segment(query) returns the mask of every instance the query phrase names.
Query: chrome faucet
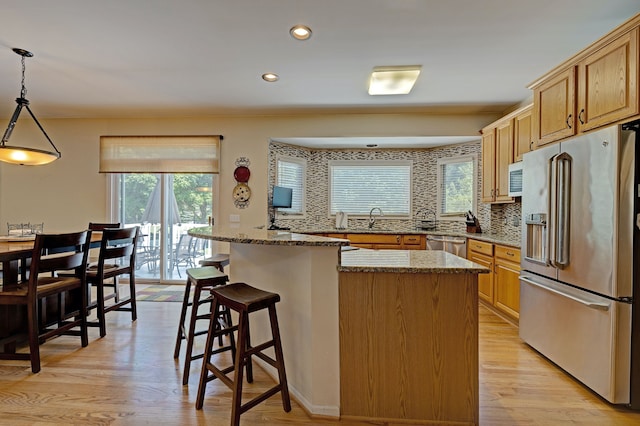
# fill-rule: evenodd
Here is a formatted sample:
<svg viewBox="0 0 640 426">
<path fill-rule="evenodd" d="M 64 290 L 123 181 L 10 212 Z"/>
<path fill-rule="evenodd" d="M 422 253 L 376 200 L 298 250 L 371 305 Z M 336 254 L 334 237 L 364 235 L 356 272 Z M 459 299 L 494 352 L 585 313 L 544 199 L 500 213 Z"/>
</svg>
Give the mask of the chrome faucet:
<svg viewBox="0 0 640 426">
<path fill-rule="evenodd" d="M 375 219 L 373 215 L 374 210 L 378 210 L 380 216 L 384 216 L 383 212 L 382 211 L 379 207 L 375 207 L 370 210 L 368 227 L 370 228 L 368 229 L 372 229 L 375 223 Z"/>
</svg>

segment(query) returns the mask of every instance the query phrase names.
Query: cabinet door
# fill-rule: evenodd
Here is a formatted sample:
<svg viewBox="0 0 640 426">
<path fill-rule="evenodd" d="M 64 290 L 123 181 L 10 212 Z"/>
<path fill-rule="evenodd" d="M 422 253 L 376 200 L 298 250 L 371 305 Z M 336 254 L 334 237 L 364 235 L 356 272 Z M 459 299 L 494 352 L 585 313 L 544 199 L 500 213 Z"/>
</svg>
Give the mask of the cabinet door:
<svg viewBox="0 0 640 426">
<path fill-rule="evenodd" d="M 579 63 L 578 73 L 579 101 L 578 123 L 581 131 L 586 131 L 638 114 L 638 88 L 637 84 L 638 72 L 638 29 L 636 28 L 595 52 Z"/>
<path fill-rule="evenodd" d="M 496 128 L 495 137 L 496 141 L 495 160 L 495 201 L 512 201 L 512 197 L 508 197 L 508 167 L 513 161 L 513 120 L 511 119 L 499 124 Z"/>
<path fill-rule="evenodd" d="M 519 277 L 520 267 L 517 263 L 506 261 L 500 258 L 495 258 L 495 299 L 494 303 L 495 307 L 499 309 L 508 315 L 516 319 L 519 319 L 519 304 L 520 296 Z"/>
<path fill-rule="evenodd" d="M 490 129 L 485 131 L 483 129 L 482 142 L 482 189 L 481 202 L 494 202 L 495 174 L 495 129 Z"/>
<path fill-rule="evenodd" d="M 534 123 L 536 146 L 541 146 L 576 134 L 575 117 L 575 67 L 571 67 L 566 70 L 543 82 L 534 88 Z"/>
<path fill-rule="evenodd" d="M 478 292 L 480 298 L 493 306 L 494 300 L 494 287 L 493 258 L 488 256 L 473 252 L 469 250 L 468 259 L 469 260 L 490 269 L 491 273 L 482 274 L 478 274 Z"/>
<path fill-rule="evenodd" d="M 521 161 L 524 153 L 530 152 L 533 148 L 532 118 L 533 112 L 533 107 L 531 106 L 517 115 L 514 120 L 514 162 Z"/>
</svg>

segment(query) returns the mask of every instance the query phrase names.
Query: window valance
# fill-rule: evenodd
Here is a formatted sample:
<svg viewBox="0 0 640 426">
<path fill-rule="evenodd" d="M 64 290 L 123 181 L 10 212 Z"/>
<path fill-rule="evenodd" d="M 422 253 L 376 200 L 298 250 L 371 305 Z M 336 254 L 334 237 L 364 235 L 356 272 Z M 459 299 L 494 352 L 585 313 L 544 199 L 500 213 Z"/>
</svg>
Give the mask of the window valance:
<svg viewBox="0 0 640 426">
<path fill-rule="evenodd" d="M 210 136 L 100 136 L 100 173 L 208 173 L 215 174 L 219 173 L 220 153 L 220 142 L 224 137 L 217 135 Z"/>
</svg>

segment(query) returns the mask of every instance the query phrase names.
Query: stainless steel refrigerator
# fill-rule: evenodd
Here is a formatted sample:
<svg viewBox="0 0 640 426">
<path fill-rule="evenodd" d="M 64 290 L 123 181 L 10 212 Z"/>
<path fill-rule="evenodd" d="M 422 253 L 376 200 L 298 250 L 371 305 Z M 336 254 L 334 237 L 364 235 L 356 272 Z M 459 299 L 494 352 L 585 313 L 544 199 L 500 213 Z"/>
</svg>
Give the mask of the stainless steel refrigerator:
<svg viewBox="0 0 640 426">
<path fill-rule="evenodd" d="M 626 405 L 636 409 L 640 409 L 640 308 L 636 309 L 640 295 L 635 261 L 639 256 L 640 212 L 638 200 L 640 193 L 637 164 L 635 124 L 624 126 L 613 126 L 527 153 L 523 158 L 522 231 L 521 281 L 519 335 L 529 345 L 611 403 Z"/>
</svg>

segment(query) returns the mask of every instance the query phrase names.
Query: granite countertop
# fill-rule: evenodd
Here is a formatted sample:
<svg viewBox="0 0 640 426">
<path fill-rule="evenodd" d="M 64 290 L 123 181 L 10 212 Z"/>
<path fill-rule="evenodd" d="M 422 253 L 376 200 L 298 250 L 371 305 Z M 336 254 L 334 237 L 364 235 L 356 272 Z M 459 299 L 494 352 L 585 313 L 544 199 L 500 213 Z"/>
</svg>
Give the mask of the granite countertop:
<svg viewBox="0 0 640 426">
<path fill-rule="evenodd" d="M 294 246 L 334 246 L 336 247 L 349 245 L 349 240 L 345 239 L 333 238 L 292 232 L 279 230 L 271 230 L 252 228 L 231 228 L 209 227 L 191 228 L 187 234 L 200 238 L 219 241 L 237 243 Z"/>
<path fill-rule="evenodd" d="M 349 228 L 345 229 L 325 229 L 303 230 L 297 230 L 295 232 L 315 234 L 321 233 L 342 234 L 381 234 L 434 235 L 470 238 L 491 243 L 505 245 L 517 248 L 521 247 L 521 240 L 512 236 L 494 233 L 476 233 L 458 232 L 442 231 L 408 230 L 370 229 L 366 228 Z"/>
<path fill-rule="evenodd" d="M 470 261 L 444 251 L 434 250 L 381 250 L 359 249 L 357 250 L 341 251 L 340 265 L 338 267 L 338 272 L 380 272 L 403 273 L 490 273 L 489 269 Z"/>
</svg>

